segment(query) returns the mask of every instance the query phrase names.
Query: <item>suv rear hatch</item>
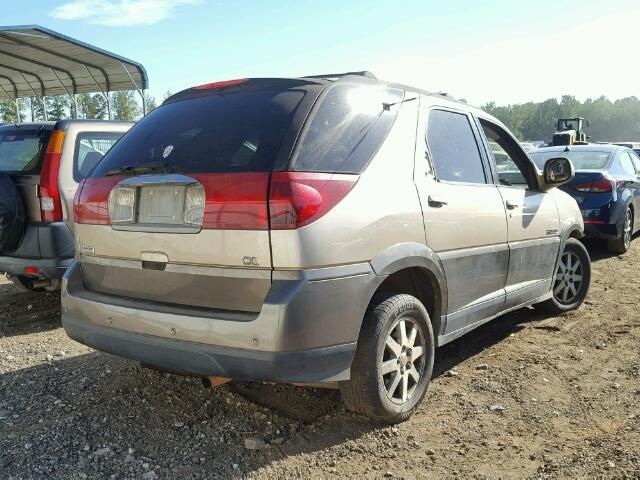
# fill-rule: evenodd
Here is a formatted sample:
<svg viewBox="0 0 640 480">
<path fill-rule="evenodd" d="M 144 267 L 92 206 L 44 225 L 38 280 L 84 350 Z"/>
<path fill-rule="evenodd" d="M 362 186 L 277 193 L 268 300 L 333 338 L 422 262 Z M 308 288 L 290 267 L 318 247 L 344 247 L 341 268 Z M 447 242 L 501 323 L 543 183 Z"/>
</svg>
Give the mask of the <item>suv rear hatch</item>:
<svg viewBox="0 0 640 480">
<path fill-rule="evenodd" d="M 259 312 L 271 284 L 271 262 L 268 201 L 272 172 L 285 167 L 301 127 L 323 86 L 320 82 L 301 80 L 265 80 L 223 82 L 193 88 L 175 95 L 141 121 L 111 149 L 78 191 L 74 206 L 80 261 L 85 287 L 91 291 L 148 302 L 151 310 L 164 303 L 166 307 L 212 309 L 243 313 Z"/>
<path fill-rule="evenodd" d="M 53 123 L 45 124 L 31 124 L 5 125 L 0 128 L 0 172 L 11 176 L 19 189 L 24 203 L 27 220 L 33 222 L 41 222 L 41 208 L 39 196 L 40 176 L 47 147 L 53 127 Z"/>
</svg>

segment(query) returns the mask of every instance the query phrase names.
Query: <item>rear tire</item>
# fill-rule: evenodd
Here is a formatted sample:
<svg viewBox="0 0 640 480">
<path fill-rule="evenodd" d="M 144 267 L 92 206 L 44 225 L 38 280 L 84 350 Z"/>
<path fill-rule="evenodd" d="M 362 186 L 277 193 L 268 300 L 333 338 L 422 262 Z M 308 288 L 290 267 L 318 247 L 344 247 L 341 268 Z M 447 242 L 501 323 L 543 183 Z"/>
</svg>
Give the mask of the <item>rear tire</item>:
<svg viewBox="0 0 640 480">
<path fill-rule="evenodd" d="M 432 375 L 434 356 L 434 336 L 429 316 L 425 308 L 419 300 L 412 296 L 404 294 L 385 294 L 374 297 L 370 304 L 364 319 L 351 369 L 351 380 L 339 383 L 343 401 L 349 409 L 382 422 L 391 424 L 405 421 L 413 415 L 425 394 Z"/>
<path fill-rule="evenodd" d="M 629 206 L 626 211 L 621 236 L 615 239 L 608 240 L 608 250 L 613 253 L 619 254 L 623 254 L 627 252 L 630 246 L 634 221 L 633 212 Z"/>
<path fill-rule="evenodd" d="M 579 308 L 585 299 L 589 289 L 591 272 L 591 262 L 588 252 L 582 243 L 573 238 L 569 238 L 566 243 L 559 263 L 553 278 L 552 289 L 552 297 L 548 300 L 537 305 L 552 314 L 558 314 Z"/>
</svg>

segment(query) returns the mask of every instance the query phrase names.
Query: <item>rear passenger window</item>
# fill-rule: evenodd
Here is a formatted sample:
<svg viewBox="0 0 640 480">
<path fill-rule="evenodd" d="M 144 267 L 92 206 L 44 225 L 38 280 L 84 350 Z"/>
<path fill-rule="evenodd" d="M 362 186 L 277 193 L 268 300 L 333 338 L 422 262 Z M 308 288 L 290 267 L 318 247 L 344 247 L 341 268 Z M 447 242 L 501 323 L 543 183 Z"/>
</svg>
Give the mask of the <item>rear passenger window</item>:
<svg viewBox="0 0 640 480">
<path fill-rule="evenodd" d="M 386 137 L 401 106 L 395 103 L 402 101 L 403 91 L 371 85 L 337 85 L 330 88 L 322 98 L 302 138 L 291 168 L 295 171 L 341 173 L 360 173 L 367 165 Z"/>
<path fill-rule="evenodd" d="M 476 139 L 467 115 L 463 114 L 440 110 L 432 110 L 429 115 L 427 131 L 427 141 L 432 160 L 435 168 L 436 176 L 439 180 L 472 183 L 486 183 L 486 178 Z"/>
<path fill-rule="evenodd" d="M 73 176 L 75 181 L 79 182 L 88 176 L 92 170 L 99 162 L 107 151 L 117 142 L 124 132 L 86 132 L 77 134 L 74 158 L 74 165 Z"/>
<path fill-rule="evenodd" d="M 633 163 L 637 173 L 638 171 L 640 174 L 640 158 L 634 153 L 632 153 L 628 152 L 628 153 L 631 158 Z"/>
<path fill-rule="evenodd" d="M 620 156 L 620 163 L 622 168 L 625 172 L 626 173 L 630 175 L 635 175 L 636 173 L 631 157 L 627 152 L 623 152 Z"/>
</svg>

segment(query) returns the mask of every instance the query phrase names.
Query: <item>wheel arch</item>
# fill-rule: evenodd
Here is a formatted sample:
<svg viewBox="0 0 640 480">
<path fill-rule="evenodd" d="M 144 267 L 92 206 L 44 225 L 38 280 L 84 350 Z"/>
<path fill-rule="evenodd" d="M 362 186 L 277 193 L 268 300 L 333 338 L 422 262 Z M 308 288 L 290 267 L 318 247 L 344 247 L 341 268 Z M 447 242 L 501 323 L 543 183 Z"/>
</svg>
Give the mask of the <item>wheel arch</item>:
<svg viewBox="0 0 640 480">
<path fill-rule="evenodd" d="M 402 243 L 394 246 L 384 251 L 370 262 L 373 270 L 380 280 L 372 291 L 367 306 L 374 296 L 383 292 L 404 293 L 412 295 L 419 299 L 424 305 L 430 316 L 434 334 L 436 340 L 442 333 L 445 325 L 447 298 L 447 290 L 445 273 L 439 258 L 435 252 L 424 244 L 414 243 Z"/>
</svg>

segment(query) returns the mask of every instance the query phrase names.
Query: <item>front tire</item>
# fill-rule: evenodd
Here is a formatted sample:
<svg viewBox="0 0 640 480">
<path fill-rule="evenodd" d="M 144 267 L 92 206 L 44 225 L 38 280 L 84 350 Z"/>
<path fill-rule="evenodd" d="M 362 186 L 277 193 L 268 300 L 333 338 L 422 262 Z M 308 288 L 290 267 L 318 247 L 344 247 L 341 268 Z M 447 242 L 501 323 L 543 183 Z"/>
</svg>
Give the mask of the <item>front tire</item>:
<svg viewBox="0 0 640 480">
<path fill-rule="evenodd" d="M 588 253 L 583 244 L 576 239 L 570 237 L 566 243 L 554 276 L 552 285 L 552 297 L 548 300 L 539 304 L 542 308 L 553 314 L 558 314 L 579 308 L 585 299 L 589 289 L 591 272 L 591 261 Z"/>
<path fill-rule="evenodd" d="M 373 299 L 365 316 L 351 370 L 351 380 L 340 383 L 340 390 L 344 402 L 349 409 L 382 422 L 391 424 L 405 421 L 413 415 L 425 394 L 432 375 L 434 356 L 434 336 L 428 313 L 422 303 L 414 297 L 406 294 L 384 294 Z"/>
<path fill-rule="evenodd" d="M 608 240 L 608 250 L 613 253 L 620 254 L 626 253 L 630 247 L 631 240 L 633 229 L 633 223 L 634 221 L 633 212 L 629 206 L 625 213 L 625 215 L 622 232 L 620 237 L 614 239 Z"/>
</svg>

